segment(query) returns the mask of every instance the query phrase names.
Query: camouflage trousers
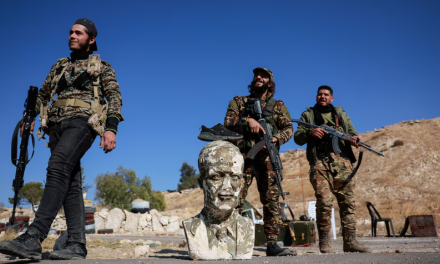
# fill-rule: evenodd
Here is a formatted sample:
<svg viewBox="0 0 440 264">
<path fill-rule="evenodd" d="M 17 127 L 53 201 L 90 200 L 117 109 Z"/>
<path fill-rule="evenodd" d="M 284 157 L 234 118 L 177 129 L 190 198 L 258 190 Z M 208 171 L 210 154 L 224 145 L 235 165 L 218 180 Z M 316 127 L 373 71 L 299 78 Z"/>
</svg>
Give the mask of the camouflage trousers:
<svg viewBox="0 0 440 264">
<path fill-rule="evenodd" d="M 345 180 L 346 180 L 353 170 L 352 165 L 350 161 L 332 153 L 330 154 L 334 160 L 331 164 L 322 160 L 318 161 L 311 169 L 310 174 L 310 181 L 315 191 L 315 196 L 317 200 L 316 207 L 316 218 L 318 230 L 326 232 L 331 230 L 331 213 L 333 205 L 334 197 L 336 197 L 340 210 L 341 224 L 343 228 L 352 229 L 356 229 L 355 212 L 355 197 L 354 195 L 355 181 L 354 177 L 345 187 L 341 188 Z"/>
<path fill-rule="evenodd" d="M 243 175 L 242 188 L 240 194 L 238 208 L 241 213 L 244 201 L 248 193 L 248 190 L 252 183 L 254 176 L 256 179 L 261 202 L 263 205 L 263 219 L 265 228 L 265 232 L 268 242 L 276 242 L 279 232 L 280 226 L 282 222 L 281 214 L 281 210 L 279 202 L 279 195 L 274 172 L 270 163 L 269 157 L 266 155 L 259 155 L 258 153 L 254 161 L 246 160 L 245 164 L 246 171 Z"/>
</svg>

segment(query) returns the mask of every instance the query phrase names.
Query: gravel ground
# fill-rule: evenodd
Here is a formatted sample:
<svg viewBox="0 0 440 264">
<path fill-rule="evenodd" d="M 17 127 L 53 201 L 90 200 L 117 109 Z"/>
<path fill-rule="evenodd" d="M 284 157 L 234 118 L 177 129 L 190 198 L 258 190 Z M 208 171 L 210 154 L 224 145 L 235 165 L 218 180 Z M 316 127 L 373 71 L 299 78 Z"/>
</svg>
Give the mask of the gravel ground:
<svg viewBox="0 0 440 264">
<path fill-rule="evenodd" d="M 254 254 L 253 263 L 281 263 L 285 262 L 302 263 L 308 262 L 337 263 L 433 263 L 439 263 L 440 255 L 440 238 L 393 238 L 379 237 L 375 238 L 367 237 L 357 239 L 362 244 L 372 248 L 373 254 L 342 253 L 342 239 L 332 240 L 332 245 L 335 253 L 326 255 L 319 253 L 319 248 L 317 244 L 307 247 L 296 247 L 299 254 L 295 257 L 271 258 L 265 257 L 265 247 L 254 247 Z M 153 260 L 158 263 L 162 261 L 167 261 L 167 263 L 178 263 L 189 260 L 186 245 L 182 242 L 184 237 L 151 237 L 129 236 L 105 235 L 93 235 L 88 237 L 88 261 L 70 261 L 65 263 L 149 263 Z M 151 247 L 149 257 L 140 259 L 134 260 L 133 250 L 136 245 L 140 245 L 143 243 L 156 243 L 157 247 Z M 20 263 L 18 259 L 0 254 L 0 261 Z M 132 244 L 118 243 L 119 239 L 131 240 Z M 40 263 L 49 263 L 49 261 L 44 260 Z M 47 252 L 42 256 L 48 256 Z"/>
</svg>

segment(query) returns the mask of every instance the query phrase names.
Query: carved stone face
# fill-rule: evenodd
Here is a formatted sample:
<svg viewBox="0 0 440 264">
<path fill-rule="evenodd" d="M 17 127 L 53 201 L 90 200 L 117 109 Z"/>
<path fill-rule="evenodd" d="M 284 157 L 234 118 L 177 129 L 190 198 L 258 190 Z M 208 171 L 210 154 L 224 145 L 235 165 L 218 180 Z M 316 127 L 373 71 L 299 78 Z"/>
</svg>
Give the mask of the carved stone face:
<svg viewBox="0 0 440 264">
<path fill-rule="evenodd" d="M 214 209 L 229 211 L 233 209 L 237 206 L 238 198 L 241 188 L 244 161 L 239 149 L 229 142 L 219 141 L 214 141 L 203 148 L 199 156 L 199 170 L 201 174 L 199 181 L 202 188 L 203 188 L 205 197 L 205 206 Z"/>
</svg>

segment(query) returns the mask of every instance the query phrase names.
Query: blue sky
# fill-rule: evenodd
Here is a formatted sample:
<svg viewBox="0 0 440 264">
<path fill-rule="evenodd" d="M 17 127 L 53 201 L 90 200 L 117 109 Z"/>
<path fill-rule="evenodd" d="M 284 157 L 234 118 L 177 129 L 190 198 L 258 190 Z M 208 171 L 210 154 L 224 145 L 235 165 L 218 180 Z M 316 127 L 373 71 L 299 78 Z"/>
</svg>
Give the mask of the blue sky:
<svg viewBox="0 0 440 264">
<path fill-rule="evenodd" d="M 0 187 L 0 200 L 8 206 L 7 197 L 14 196 L 11 188 L 16 168 L 10 163 L 10 140 L 15 125 L 21 117 L 24 102 L 29 86 L 41 86 L 53 64 L 60 58 L 69 56 L 68 33 L 76 19 L 85 17 L 93 20 L 98 29 L 98 53 L 115 68 L 123 98 L 122 113 L 127 120 L 120 124 L 116 148 L 111 154 L 104 154 L 96 141 L 82 160 L 88 183 L 92 183 L 98 174 L 115 171 L 119 165 L 135 170 L 139 178 L 147 175 L 152 178 L 153 188 L 159 190 L 176 189 L 179 178 L 179 170 L 184 160 L 196 167 L 198 154 L 205 143 L 196 139 L 201 125 L 212 126 L 223 121 L 228 103 L 235 95 L 247 95 L 247 86 L 253 77 L 252 68 L 267 67 L 273 71 L 277 89 L 275 98 L 285 102 L 293 118 L 298 118 L 306 106 L 314 106 L 317 87 L 326 84 L 334 88 L 335 105 L 343 106 L 356 128 L 361 133 L 409 119 L 428 119 L 440 116 L 440 109 L 436 95 L 440 80 L 440 1 L 434 1 L 250 1 L 163 1 L 0 1 L 1 49 L 3 53 L 0 65 L 2 128 L 0 132 L 0 162 L 2 169 L 2 183 Z M 50 152 L 41 141 L 37 143 L 35 156 L 26 169 L 25 182 L 35 181 L 44 182 Z M 297 149 L 297 145 L 292 140 L 281 147 L 282 150 Z M 94 188 L 88 197 L 94 198 Z"/>
</svg>

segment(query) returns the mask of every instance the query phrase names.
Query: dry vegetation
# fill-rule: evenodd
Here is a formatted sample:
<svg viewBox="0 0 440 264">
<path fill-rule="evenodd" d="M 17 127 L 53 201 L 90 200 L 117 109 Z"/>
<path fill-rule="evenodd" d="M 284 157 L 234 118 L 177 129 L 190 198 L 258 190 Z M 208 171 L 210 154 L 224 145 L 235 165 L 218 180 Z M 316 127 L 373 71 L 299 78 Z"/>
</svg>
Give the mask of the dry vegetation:
<svg viewBox="0 0 440 264">
<path fill-rule="evenodd" d="M 397 234 L 403 226 L 405 218 L 410 215 L 429 214 L 435 214 L 439 228 L 440 226 L 440 149 L 440 117 L 431 120 L 407 121 L 362 134 L 361 138 L 376 150 L 384 150 L 385 159 L 365 150 L 363 162 L 356 176 L 356 200 L 358 224 L 359 234 L 367 235 L 370 228 L 370 217 L 364 202 L 371 201 L 382 217 L 391 218 Z M 307 209 L 307 201 L 314 200 L 314 192 L 309 180 L 309 166 L 303 150 L 296 150 L 281 154 L 281 158 L 284 168 L 283 173 L 285 177 L 283 188 L 291 193 L 286 200 L 292 208 L 296 218 L 305 213 Z M 184 192 L 165 193 L 167 210 L 178 210 L 186 215 L 191 216 L 199 212 L 203 206 L 203 193 L 201 189 L 195 189 Z M 247 198 L 255 207 L 262 208 L 255 182 L 251 187 Z M 385 235 L 385 227 L 379 227 L 378 234 Z M 336 214 L 337 227 L 339 222 L 338 214 Z M 337 211 L 336 200 L 334 205 Z"/>
</svg>

